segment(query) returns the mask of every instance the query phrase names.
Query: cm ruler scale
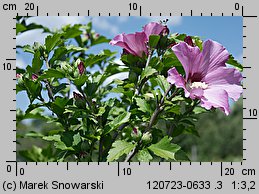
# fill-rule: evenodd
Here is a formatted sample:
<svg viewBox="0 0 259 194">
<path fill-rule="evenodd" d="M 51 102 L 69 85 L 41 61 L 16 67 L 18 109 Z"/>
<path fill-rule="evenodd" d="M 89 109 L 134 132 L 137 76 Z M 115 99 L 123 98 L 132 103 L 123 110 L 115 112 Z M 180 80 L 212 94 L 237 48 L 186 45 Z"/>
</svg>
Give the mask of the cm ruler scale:
<svg viewBox="0 0 259 194">
<path fill-rule="evenodd" d="M 203 0 L 198 0 L 194 2 L 180 1 L 161 1 L 157 2 L 145 1 L 132 1 L 125 2 L 114 0 L 104 2 L 84 1 L 74 1 L 55 2 L 43 1 L 5 1 L 0 4 L 2 22 L 1 39 L 1 61 L 2 65 L 1 72 L 2 93 L 1 98 L 1 171 L 1 193 L 9 192 L 28 193 L 62 193 L 66 192 L 87 193 L 133 193 L 168 193 L 172 192 L 181 193 L 217 193 L 221 192 L 232 193 L 258 193 L 258 167 L 259 159 L 256 149 L 258 145 L 258 106 L 256 102 L 258 93 L 256 84 L 259 82 L 257 74 L 258 73 L 257 46 L 259 30 L 258 9 L 258 3 L 254 1 L 218 1 L 210 2 Z M 16 62 L 15 51 L 15 28 L 16 16 L 86 16 L 204 16 L 243 16 L 243 62 L 244 66 L 243 79 L 244 92 L 243 97 L 243 162 L 180 162 L 134 163 L 102 162 L 98 163 L 60 162 L 16 162 L 16 152 L 15 83 L 15 66 Z"/>
</svg>

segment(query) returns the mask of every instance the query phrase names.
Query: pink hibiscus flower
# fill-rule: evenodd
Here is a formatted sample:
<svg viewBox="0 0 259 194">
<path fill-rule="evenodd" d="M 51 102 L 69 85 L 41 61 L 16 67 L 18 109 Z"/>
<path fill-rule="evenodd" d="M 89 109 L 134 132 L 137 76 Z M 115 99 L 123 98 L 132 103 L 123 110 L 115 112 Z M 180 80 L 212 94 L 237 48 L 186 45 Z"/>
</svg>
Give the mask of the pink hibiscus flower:
<svg viewBox="0 0 259 194">
<path fill-rule="evenodd" d="M 164 34 L 169 31 L 167 27 L 160 24 L 158 23 L 152 22 L 146 25 L 145 25 L 142 32 L 137 32 L 133 34 L 127 34 L 123 33 L 118 35 L 113 38 L 110 42 L 111 45 L 116 45 L 121 47 L 124 49 L 124 53 L 129 53 L 136 56 L 143 57 L 143 54 L 148 55 L 148 50 L 147 43 L 149 39 L 149 36 L 153 34 L 154 35 Z"/>
<path fill-rule="evenodd" d="M 203 43 L 203 50 L 201 51 L 197 46 L 193 47 L 184 42 L 182 42 L 172 47 L 172 49 L 179 60 L 183 66 L 185 73 L 185 77 L 179 74 L 175 68 L 169 69 L 167 81 L 172 84 L 174 84 L 178 88 L 183 88 L 185 92 L 185 96 L 194 99 L 200 99 L 201 106 L 209 110 L 213 107 L 215 108 L 219 108 L 227 115 L 230 113 L 229 98 L 234 99 L 232 100 L 237 101 L 241 94 L 243 90 L 241 84 L 242 78 L 242 74 L 238 70 L 231 68 L 226 67 L 226 63 L 228 59 L 229 55 L 228 51 L 224 47 L 218 43 L 212 40 L 208 40 Z"/>
</svg>

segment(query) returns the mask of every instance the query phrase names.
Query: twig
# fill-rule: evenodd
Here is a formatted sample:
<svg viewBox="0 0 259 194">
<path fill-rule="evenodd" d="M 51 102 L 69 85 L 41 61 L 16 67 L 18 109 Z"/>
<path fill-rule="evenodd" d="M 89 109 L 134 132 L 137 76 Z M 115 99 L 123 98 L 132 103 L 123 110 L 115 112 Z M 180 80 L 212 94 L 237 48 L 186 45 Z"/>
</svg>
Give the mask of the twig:
<svg viewBox="0 0 259 194">
<path fill-rule="evenodd" d="M 101 137 L 99 141 L 99 146 L 98 159 L 99 162 L 102 161 L 103 147 L 103 140 L 104 140 L 102 136 Z"/>
<path fill-rule="evenodd" d="M 173 87 L 172 83 L 170 86 L 164 94 L 160 102 L 157 106 L 156 109 L 152 115 L 149 123 L 146 129 L 143 133 L 143 134 L 149 131 L 152 127 L 160 112 L 164 110 L 164 103 L 166 98 L 170 91 Z M 125 162 L 129 162 L 135 155 L 140 148 L 141 148 L 142 144 L 142 140 L 140 140 L 137 145 L 133 150 L 133 151 L 128 154 L 125 160 Z M 175 95 L 177 93 L 175 92 L 171 95 Z"/>
<path fill-rule="evenodd" d="M 54 101 L 54 97 L 52 89 L 50 84 L 48 80 L 46 79 L 44 79 L 45 84 L 46 86 L 46 90 L 47 88 L 49 98 L 53 101 Z M 47 69 L 51 68 L 50 67 L 49 63 L 48 62 L 48 58 L 46 58 L 48 57 L 44 58 L 46 65 Z"/>
<path fill-rule="evenodd" d="M 106 155 L 111 148 L 113 143 L 117 138 L 119 134 L 119 132 L 120 132 L 127 126 L 128 126 L 129 123 L 125 123 L 121 125 L 120 125 L 118 129 L 114 134 L 111 141 L 111 144 L 105 149 L 104 154 Z M 153 54 L 153 51 L 149 51 L 148 57 L 146 63 L 145 67 L 147 67 L 149 65 L 151 58 Z M 145 82 L 143 84 L 139 84 L 141 85 L 137 88 L 137 92 L 135 92 L 135 95 L 139 95 L 143 86 Z M 130 104 L 129 109 L 130 112 L 132 106 Z"/>
</svg>

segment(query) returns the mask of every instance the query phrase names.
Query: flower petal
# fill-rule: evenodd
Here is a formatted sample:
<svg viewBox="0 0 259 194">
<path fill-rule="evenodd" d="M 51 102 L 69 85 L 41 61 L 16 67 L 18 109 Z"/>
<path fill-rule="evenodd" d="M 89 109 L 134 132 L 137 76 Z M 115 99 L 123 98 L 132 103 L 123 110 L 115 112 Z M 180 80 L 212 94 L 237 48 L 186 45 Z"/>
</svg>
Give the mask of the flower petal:
<svg viewBox="0 0 259 194">
<path fill-rule="evenodd" d="M 210 86 L 216 88 L 221 88 L 225 90 L 228 94 L 229 97 L 236 101 L 237 101 L 243 91 L 242 87 L 240 84 L 240 83 L 242 80 L 242 74 L 237 70 L 233 68 L 221 67 L 211 72 L 204 77 L 203 81 L 209 85 Z"/>
<path fill-rule="evenodd" d="M 220 108 L 227 116 L 230 112 L 228 94 L 224 89 L 220 88 L 210 88 L 205 90 L 204 91 L 203 98 L 201 98 L 201 106 L 209 110 L 210 109 L 213 107 L 216 108 Z"/>
<path fill-rule="evenodd" d="M 160 24 L 155 22 L 150 22 L 152 23 L 146 24 L 143 28 L 143 30 L 146 35 L 148 41 L 150 35 L 159 35 L 166 27 Z"/>
<path fill-rule="evenodd" d="M 222 45 L 217 42 L 210 40 L 208 40 L 203 43 L 203 49 L 201 55 L 200 68 L 199 66 L 200 71 L 202 74 L 202 76 L 204 76 L 209 73 L 220 67 L 226 67 L 226 63 L 229 57 L 229 53 L 228 52 Z"/>
<path fill-rule="evenodd" d="M 136 55 L 136 53 L 130 49 L 126 43 L 125 44 L 124 38 L 125 34 L 123 33 L 124 34 L 120 34 L 114 37 L 110 42 L 111 45 L 114 45 L 119 46 L 123 48 L 129 53 L 135 55 Z"/>
<path fill-rule="evenodd" d="M 172 84 L 173 84 L 178 88 L 183 88 L 185 91 L 185 96 L 188 97 L 190 96 L 190 94 L 188 90 L 186 88 L 186 83 L 183 77 L 181 77 L 183 76 L 179 74 L 175 67 L 172 68 L 168 70 L 168 74 L 167 81 Z"/>
<path fill-rule="evenodd" d="M 148 51 L 147 49 L 146 42 L 146 36 L 144 32 L 137 32 L 133 34 L 120 34 L 114 37 L 113 40 L 110 41 L 110 44 L 113 45 L 119 46 L 123 48 L 129 53 L 136 56 L 142 57 L 144 52 L 146 55 Z"/>
<path fill-rule="evenodd" d="M 200 56 L 200 51 L 198 47 L 197 46 L 195 47 L 190 46 L 186 43 L 184 42 L 182 42 L 172 47 L 172 49 L 179 60 L 183 66 L 184 69 L 186 74 L 186 80 L 188 80 L 190 76 L 194 75 L 195 73 L 199 72 Z M 200 81 L 199 79 L 198 81 Z"/>
<path fill-rule="evenodd" d="M 194 88 L 190 90 L 190 98 L 193 99 L 198 99 L 196 98 L 201 99 L 203 96 L 204 92 L 202 88 Z"/>
<path fill-rule="evenodd" d="M 130 34 L 124 35 L 124 39 L 123 40 L 127 45 L 130 49 L 132 51 L 134 51 L 135 55 L 136 55 L 142 58 L 143 54 L 148 54 L 148 52 L 146 44 L 146 36 L 144 32 L 137 32 L 134 34 Z"/>
</svg>

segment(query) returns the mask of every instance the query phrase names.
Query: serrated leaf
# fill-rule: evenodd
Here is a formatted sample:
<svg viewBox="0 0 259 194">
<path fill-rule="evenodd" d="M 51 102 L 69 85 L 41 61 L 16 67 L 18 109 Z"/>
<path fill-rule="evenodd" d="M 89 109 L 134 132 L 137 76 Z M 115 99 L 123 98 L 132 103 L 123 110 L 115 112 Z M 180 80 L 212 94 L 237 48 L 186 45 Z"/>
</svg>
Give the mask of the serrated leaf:
<svg viewBox="0 0 259 194">
<path fill-rule="evenodd" d="M 141 74 L 141 78 L 140 81 L 141 81 L 145 78 L 147 78 L 156 73 L 157 71 L 158 70 L 151 68 L 153 67 L 148 66 L 146 67 L 145 68 L 142 72 Z"/>
<path fill-rule="evenodd" d="M 105 132 L 105 134 L 109 133 L 114 130 L 118 128 L 121 125 L 128 122 L 130 119 L 131 113 L 127 112 L 125 112 L 116 117 L 113 121 L 109 122 L 109 124 L 108 124 L 110 128 Z"/>
<path fill-rule="evenodd" d="M 50 78 L 64 78 L 65 75 L 61 72 L 55 69 L 49 69 L 45 71 L 44 72 L 41 76 L 39 76 L 38 80 L 42 80 Z"/>
<path fill-rule="evenodd" d="M 78 133 L 74 135 L 73 138 L 73 146 L 74 146 L 78 145 L 81 141 L 81 137 L 79 133 Z"/>
<path fill-rule="evenodd" d="M 16 23 L 16 35 L 19 34 L 19 33 L 27 30 L 26 26 L 22 25 L 24 24 Z"/>
<path fill-rule="evenodd" d="M 108 57 L 104 55 L 91 55 L 85 60 L 85 64 L 90 67 L 91 67 L 96 64 L 100 63 L 102 61 Z"/>
<path fill-rule="evenodd" d="M 108 39 L 104 36 L 100 36 L 96 39 L 93 39 L 91 43 L 91 46 L 97 45 L 98 44 L 107 43 L 111 40 L 109 39 Z"/>
<path fill-rule="evenodd" d="M 186 161 L 190 161 L 189 157 L 187 155 L 183 150 L 180 150 L 176 152 L 175 155 L 175 160 L 178 161 L 184 161 L 182 162 Z"/>
<path fill-rule="evenodd" d="M 150 113 L 151 111 L 150 105 L 146 102 L 147 101 L 140 98 L 135 98 L 137 106 L 140 107 L 137 109 L 145 113 Z"/>
<path fill-rule="evenodd" d="M 112 145 L 112 148 L 110 150 L 108 154 L 107 161 L 109 162 L 119 159 L 122 155 L 130 153 L 133 149 L 134 149 L 135 145 L 129 142 L 127 142 L 123 140 L 119 140 L 115 141 Z"/>
<path fill-rule="evenodd" d="M 149 42 L 148 43 L 150 48 L 156 48 L 157 45 L 160 39 L 160 35 L 150 35 L 149 38 Z"/>
<path fill-rule="evenodd" d="M 164 76 L 160 75 L 159 74 L 156 78 L 157 83 L 161 89 L 165 92 L 167 91 L 167 90 L 170 86 L 169 82 L 168 82 Z"/>
<path fill-rule="evenodd" d="M 231 65 L 238 69 L 238 70 L 243 71 L 243 65 L 236 60 L 234 58 L 232 55 L 230 55 L 228 61 L 226 63 Z"/>
<path fill-rule="evenodd" d="M 39 50 L 37 50 L 36 52 L 35 50 L 34 56 L 32 62 L 32 70 L 34 73 L 38 73 L 43 65 L 43 60 L 41 58 L 41 54 Z"/>
<path fill-rule="evenodd" d="M 76 25 L 72 27 L 67 29 L 66 29 L 63 35 L 65 39 L 74 38 L 81 35 L 82 33 L 82 31 L 77 28 L 80 26 Z"/>
<path fill-rule="evenodd" d="M 63 83 L 57 86 L 52 86 L 52 90 L 53 94 L 54 95 L 67 87 L 68 84 L 67 83 Z"/>
<path fill-rule="evenodd" d="M 142 149 L 144 150 L 140 150 L 137 154 L 137 157 L 138 161 L 143 162 L 148 162 L 152 160 L 153 158 L 147 149 Z"/>
<path fill-rule="evenodd" d="M 34 54 L 35 52 L 31 46 L 32 45 L 26 45 L 22 47 L 24 52 L 28 52 L 29 53 Z"/>
<path fill-rule="evenodd" d="M 156 155 L 162 158 L 165 158 L 166 160 L 171 159 L 175 159 L 175 154 L 179 149 L 180 151 L 180 146 L 171 143 L 172 138 L 168 138 L 168 136 L 165 136 L 164 138 L 159 141 L 159 142 L 148 147 L 149 151 L 150 150 Z"/>
<path fill-rule="evenodd" d="M 205 108 L 197 106 L 193 109 L 194 114 L 198 114 L 206 112 L 208 112 Z"/>
<path fill-rule="evenodd" d="M 35 82 L 29 79 L 25 78 L 24 81 L 24 85 L 26 88 L 27 94 L 31 102 L 31 103 L 39 96 L 41 96 L 41 92 L 42 86 L 39 82 Z"/>
<path fill-rule="evenodd" d="M 50 52 L 63 41 L 61 39 L 62 34 L 53 34 L 55 35 L 50 35 L 46 37 L 45 41 L 46 51 L 48 53 Z"/>
</svg>

